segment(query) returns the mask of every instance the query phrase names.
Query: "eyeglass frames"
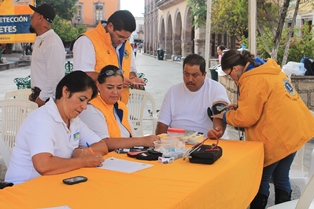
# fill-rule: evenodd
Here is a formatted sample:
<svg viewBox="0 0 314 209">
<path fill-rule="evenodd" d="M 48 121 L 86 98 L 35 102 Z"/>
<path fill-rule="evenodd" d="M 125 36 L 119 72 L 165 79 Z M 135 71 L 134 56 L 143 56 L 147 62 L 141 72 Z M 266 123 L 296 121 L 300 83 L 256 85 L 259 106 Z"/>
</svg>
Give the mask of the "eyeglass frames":
<svg viewBox="0 0 314 209">
<path fill-rule="evenodd" d="M 105 71 L 104 71 L 99 74 L 99 77 L 106 75 L 106 76 L 119 75 L 123 75 L 124 73 L 124 71 L 120 69 L 116 70 L 109 69 Z"/>
<path fill-rule="evenodd" d="M 230 71 L 227 75 L 230 77 L 231 77 L 231 74 L 233 70 L 233 66 Z"/>
<path fill-rule="evenodd" d="M 114 30 L 114 31 L 118 37 L 118 38 L 120 41 L 124 41 L 128 39 L 130 37 L 125 37 L 121 35 L 116 31 L 118 30 Z"/>
</svg>

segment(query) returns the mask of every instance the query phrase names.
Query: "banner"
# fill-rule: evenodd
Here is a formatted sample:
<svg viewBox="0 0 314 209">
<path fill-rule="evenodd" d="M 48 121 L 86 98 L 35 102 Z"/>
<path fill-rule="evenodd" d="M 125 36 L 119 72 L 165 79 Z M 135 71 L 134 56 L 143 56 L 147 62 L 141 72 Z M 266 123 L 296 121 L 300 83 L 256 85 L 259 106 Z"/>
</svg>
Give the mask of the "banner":
<svg viewBox="0 0 314 209">
<path fill-rule="evenodd" d="M 11 43 L 30 42 L 34 42 L 36 37 L 34 33 L 29 33 L 29 28 L 31 24 L 31 16 L 34 11 L 28 5 L 34 5 L 34 0 L 0 0 L 0 43 Z"/>
</svg>

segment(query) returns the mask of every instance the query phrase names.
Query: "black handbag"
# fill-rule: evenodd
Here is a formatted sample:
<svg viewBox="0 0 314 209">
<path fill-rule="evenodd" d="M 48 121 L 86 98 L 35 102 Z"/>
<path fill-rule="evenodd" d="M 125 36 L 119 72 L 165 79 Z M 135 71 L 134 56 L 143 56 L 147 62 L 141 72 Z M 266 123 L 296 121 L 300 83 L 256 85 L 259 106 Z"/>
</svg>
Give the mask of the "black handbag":
<svg viewBox="0 0 314 209">
<path fill-rule="evenodd" d="M 189 159 L 190 163 L 208 164 L 212 164 L 222 156 L 222 148 L 218 146 L 214 145 L 201 145 L 200 147 L 196 149 L 191 153 L 190 154 Z"/>
</svg>

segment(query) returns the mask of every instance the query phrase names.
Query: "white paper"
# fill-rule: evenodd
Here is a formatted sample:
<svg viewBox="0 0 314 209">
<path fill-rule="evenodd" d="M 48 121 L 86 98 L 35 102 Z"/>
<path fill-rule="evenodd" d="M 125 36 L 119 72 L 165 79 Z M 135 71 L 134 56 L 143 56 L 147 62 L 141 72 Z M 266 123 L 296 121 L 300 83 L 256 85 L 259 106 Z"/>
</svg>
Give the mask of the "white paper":
<svg viewBox="0 0 314 209">
<path fill-rule="evenodd" d="M 109 158 L 104 161 L 102 166 L 98 168 L 109 170 L 123 172 L 127 173 L 131 173 L 148 168 L 153 166 L 154 165 L 150 164 L 135 162 L 126 160 L 122 160 L 117 158 L 112 157 L 110 158 Z"/>
</svg>

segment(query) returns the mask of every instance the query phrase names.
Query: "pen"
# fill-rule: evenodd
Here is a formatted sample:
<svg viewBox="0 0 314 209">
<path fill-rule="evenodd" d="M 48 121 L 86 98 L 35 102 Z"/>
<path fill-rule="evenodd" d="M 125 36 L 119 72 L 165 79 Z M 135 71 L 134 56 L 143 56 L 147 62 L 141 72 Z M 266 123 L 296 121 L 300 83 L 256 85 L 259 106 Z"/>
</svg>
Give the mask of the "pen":
<svg viewBox="0 0 314 209">
<path fill-rule="evenodd" d="M 94 154 L 94 153 L 88 142 L 86 142 L 86 144 L 92 154 Z"/>
</svg>

